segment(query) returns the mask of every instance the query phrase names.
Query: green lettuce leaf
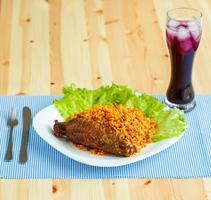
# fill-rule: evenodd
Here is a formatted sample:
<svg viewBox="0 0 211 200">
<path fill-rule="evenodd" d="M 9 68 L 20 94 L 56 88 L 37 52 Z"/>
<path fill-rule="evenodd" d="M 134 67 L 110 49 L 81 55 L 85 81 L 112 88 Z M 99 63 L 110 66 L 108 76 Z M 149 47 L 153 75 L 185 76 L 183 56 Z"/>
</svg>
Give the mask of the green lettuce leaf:
<svg viewBox="0 0 211 200">
<path fill-rule="evenodd" d="M 54 104 L 65 120 L 70 116 L 76 113 L 90 108 L 96 104 L 104 105 L 109 104 L 121 104 L 127 107 L 134 107 L 140 109 L 148 117 L 157 121 L 158 125 L 156 130 L 156 134 L 152 138 L 153 142 L 160 141 L 164 139 L 174 137 L 183 134 L 187 127 L 184 114 L 183 112 L 177 109 L 166 109 L 166 106 L 162 103 L 155 97 L 147 94 L 137 95 L 137 92 L 133 90 L 126 86 L 117 85 L 113 83 L 112 85 L 103 86 L 95 90 L 90 90 L 83 88 L 77 88 L 74 84 L 68 87 L 64 87 L 63 91 L 64 95 L 62 99 L 55 99 Z"/>
<path fill-rule="evenodd" d="M 71 87 L 64 87 L 63 90 L 64 95 L 62 99 L 55 99 L 54 102 L 55 105 L 58 110 L 65 119 L 66 119 L 71 115 L 72 115 L 77 112 L 85 110 L 89 108 L 93 105 L 93 101 L 94 91 L 89 90 L 85 89 L 76 88 L 76 86 L 74 85 L 69 86 Z"/>
</svg>

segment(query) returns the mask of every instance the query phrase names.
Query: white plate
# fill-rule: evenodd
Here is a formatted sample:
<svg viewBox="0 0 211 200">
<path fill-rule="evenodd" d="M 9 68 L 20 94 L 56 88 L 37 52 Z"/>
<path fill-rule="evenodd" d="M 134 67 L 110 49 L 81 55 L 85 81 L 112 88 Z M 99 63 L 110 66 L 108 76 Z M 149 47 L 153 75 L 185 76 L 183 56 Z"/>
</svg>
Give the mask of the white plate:
<svg viewBox="0 0 211 200">
<path fill-rule="evenodd" d="M 80 150 L 74 146 L 71 142 L 66 141 L 66 140 L 55 137 L 52 133 L 54 122 L 54 120 L 64 121 L 64 120 L 57 110 L 54 105 L 50 105 L 37 113 L 33 120 L 33 124 L 34 128 L 40 137 L 57 150 L 69 157 L 79 162 L 90 165 L 94 166 L 103 167 L 113 167 L 125 165 L 139 161 L 156 154 L 164 150 L 172 145 L 178 141 L 182 136 L 176 137 L 170 139 L 166 139 L 160 142 L 152 143 L 148 145 L 143 149 L 142 149 L 140 153 L 134 156 L 128 157 L 121 157 L 110 155 L 98 156 L 85 151 Z"/>
</svg>

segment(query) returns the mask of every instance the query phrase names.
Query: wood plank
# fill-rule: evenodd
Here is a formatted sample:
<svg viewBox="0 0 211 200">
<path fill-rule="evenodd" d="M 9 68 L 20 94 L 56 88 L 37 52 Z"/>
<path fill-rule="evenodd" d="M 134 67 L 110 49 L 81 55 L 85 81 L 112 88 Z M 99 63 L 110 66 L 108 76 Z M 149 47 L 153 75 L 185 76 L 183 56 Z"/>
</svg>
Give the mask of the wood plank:
<svg viewBox="0 0 211 200">
<path fill-rule="evenodd" d="M 52 193 L 53 195 L 52 181 L 50 180 L 30 180 L 24 185 L 28 185 L 28 189 L 27 194 L 28 192 L 27 199 L 32 200 L 51 200 L 53 196 Z M 22 183 L 22 179 L 20 182 Z M 23 199 L 21 198 L 20 198 L 21 200 Z"/>
<path fill-rule="evenodd" d="M 148 1 L 147 5 L 144 1 L 127 1 L 123 4 L 119 1 L 105 1 L 104 5 L 105 9 L 105 16 L 107 27 L 108 38 L 111 54 L 111 58 L 114 81 L 121 83 L 127 84 L 134 88 L 138 89 L 142 92 L 161 92 L 165 91 L 169 80 L 169 59 L 167 54 L 167 50 L 163 36 L 158 23 L 153 5 L 153 1 Z M 132 21 L 127 16 L 133 17 Z M 163 73 L 164 70 L 167 73 Z"/>
<path fill-rule="evenodd" d="M 23 64 L 22 55 L 23 51 L 22 50 L 22 23 L 20 23 L 22 19 L 20 16 L 21 16 L 20 12 L 22 11 L 21 4 L 21 0 L 17 0 L 13 2 L 13 6 L 11 30 L 10 52 L 10 64 L 9 68 L 10 68 L 8 76 L 8 94 L 13 94 L 13 95 L 17 94 L 21 94 L 22 70 L 22 62 Z"/>
<path fill-rule="evenodd" d="M 0 52 L 0 95 L 5 95 L 7 94 L 8 84 L 8 77 L 10 61 L 10 43 L 11 39 L 10 37 L 11 33 L 12 13 L 13 13 L 12 8 L 12 0 L 2 0 L 0 3 L 0 34 L 0 47 L 1 45 Z"/>
<path fill-rule="evenodd" d="M 52 198 L 53 191 L 52 190 L 52 181 L 50 180 L 0 180 L 0 199 L 14 200 L 18 199 L 17 200 L 43 200 L 43 199 L 47 200 L 51 200 Z"/>
<path fill-rule="evenodd" d="M 92 81 L 91 77 L 92 75 L 90 61 L 90 56 L 88 43 L 83 41 L 83 40 L 87 38 L 87 30 L 86 23 L 85 10 L 84 6 L 85 4 L 83 0 L 74 1 L 62 0 L 62 10 L 61 17 L 62 19 L 61 24 L 62 28 L 61 31 L 62 39 L 61 37 L 62 55 L 63 67 L 65 72 L 64 75 L 64 82 L 66 86 L 73 83 L 78 85 L 79 87 L 83 87 L 92 88 Z"/>
<path fill-rule="evenodd" d="M 94 0 L 90 0 L 85 2 L 86 15 L 87 25 L 87 36 L 88 37 L 83 40 L 84 42 L 88 42 L 90 51 L 90 55 L 92 71 L 92 81 L 94 88 L 98 87 L 103 84 L 108 84 L 112 82 L 112 72 L 110 60 L 109 47 L 107 36 L 105 20 L 104 13 L 103 3 L 102 1 Z"/>
<path fill-rule="evenodd" d="M 205 178 L 207 179 L 203 179 L 204 183 L 204 187 L 206 192 L 206 198 L 210 200 L 211 198 L 211 178 Z"/>
<path fill-rule="evenodd" d="M 28 200 L 29 182 L 28 180 L 0 180 L 0 199 L 14 200 L 19 199 L 24 200 Z"/>
<path fill-rule="evenodd" d="M 63 72 L 61 56 L 61 47 L 60 42 L 61 38 L 61 1 L 59 0 L 50 0 L 46 2 L 48 2 L 50 7 L 49 12 L 49 32 L 50 42 L 49 40 L 50 46 L 50 55 L 51 75 L 51 94 L 57 94 L 61 93 L 63 84 Z"/>
<path fill-rule="evenodd" d="M 50 41 L 49 26 L 49 12 L 50 8 L 49 4 L 45 1 L 41 0 L 33 0 L 32 2 L 32 6 L 33 8 L 31 14 L 31 31 L 30 40 L 28 40 L 29 45 L 31 45 L 32 54 L 31 73 L 30 90 L 30 94 L 37 95 L 46 95 L 50 94 L 50 90 L 52 86 L 51 78 L 51 74 L 49 72 L 51 71 L 50 60 L 50 44 L 49 39 Z M 41 85 L 43 86 L 41 87 L 40 88 L 41 83 L 46 83 Z"/>
<path fill-rule="evenodd" d="M 24 0 L 22 0 L 20 4 L 21 8 L 22 8 L 20 14 L 20 22 L 22 34 L 22 45 L 20 46 L 20 50 L 22 50 L 22 60 L 21 79 L 20 90 L 20 94 L 28 94 L 29 92 L 30 83 L 31 79 L 31 74 L 32 54 L 32 48 L 29 42 L 30 38 L 31 26 L 31 20 L 32 22 L 31 15 L 32 9 L 31 5 L 32 1 Z"/>
</svg>

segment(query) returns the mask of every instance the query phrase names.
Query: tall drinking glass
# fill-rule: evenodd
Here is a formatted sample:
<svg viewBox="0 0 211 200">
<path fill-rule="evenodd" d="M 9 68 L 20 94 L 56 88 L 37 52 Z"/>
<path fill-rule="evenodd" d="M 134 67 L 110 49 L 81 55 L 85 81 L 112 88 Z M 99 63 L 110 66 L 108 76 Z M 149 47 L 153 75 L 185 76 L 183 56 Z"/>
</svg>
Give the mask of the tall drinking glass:
<svg viewBox="0 0 211 200">
<path fill-rule="evenodd" d="M 201 28 L 202 13 L 196 9 L 184 8 L 177 8 L 167 12 L 166 35 L 167 43 L 170 55 L 171 63 L 171 78 L 166 97 L 165 102 L 169 107 L 175 107 L 185 111 L 189 111 L 193 109 L 196 104 L 194 98 L 194 92 L 192 82 L 192 70 L 195 53 L 199 45 L 200 39 L 201 39 L 202 27 Z"/>
</svg>

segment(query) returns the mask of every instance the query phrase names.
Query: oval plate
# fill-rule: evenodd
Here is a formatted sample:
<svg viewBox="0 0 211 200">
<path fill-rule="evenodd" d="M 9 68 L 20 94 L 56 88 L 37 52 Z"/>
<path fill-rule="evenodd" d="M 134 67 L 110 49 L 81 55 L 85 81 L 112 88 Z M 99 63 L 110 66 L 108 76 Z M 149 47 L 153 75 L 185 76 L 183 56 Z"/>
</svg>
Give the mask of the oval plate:
<svg viewBox="0 0 211 200">
<path fill-rule="evenodd" d="M 121 166 L 133 163 L 154 155 L 164 150 L 172 145 L 178 141 L 182 136 L 182 135 L 170 139 L 166 139 L 159 142 L 149 144 L 147 147 L 143 148 L 140 153 L 130 157 L 120 157 L 112 155 L 106 155 L 100 156 L 92 154 L 89 152 L 80 150 L 73 145 L 72 143 L 60 138 L 55 137 L 52 133 L 53 131 L 54 120 L 65 121 L 57 110 L 54 105 L 50 105 L 37 113 L 33 120 L 33 124 L 34 128 L 40 137 L 57 150 L 70 158 L 82 163 L 94 166 L 101 167 L 112 167 Z"/>
</svg>

